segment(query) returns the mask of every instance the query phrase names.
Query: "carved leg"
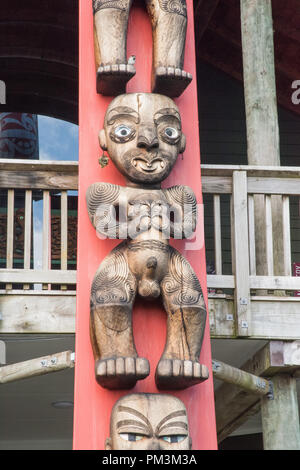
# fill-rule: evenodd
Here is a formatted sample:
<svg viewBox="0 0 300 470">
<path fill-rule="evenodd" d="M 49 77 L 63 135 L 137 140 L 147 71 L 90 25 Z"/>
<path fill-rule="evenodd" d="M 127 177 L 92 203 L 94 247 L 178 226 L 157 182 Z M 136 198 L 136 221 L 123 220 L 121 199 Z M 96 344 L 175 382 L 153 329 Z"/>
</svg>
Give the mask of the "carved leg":
<svg viewBox="0 0 300 470">
<path fill-rule="evenodd" d="M 153 33 L 153 59 L 152 82 L 152 92 L 158 93 L 172 97 L 176 97 L 180 95 L 192 80 L 192 75 L 183 70 L 185 44 L 187 24 L 186 0 L 147 0 L 147 7 L 151 17 Z"/>
<path fill-rule="evenodd" d="M 117 247 L 103 262 L 97 272 L 92 285 L 91 302 L 90 334 L 95 360 L 95 368 L 96 380 L 101 386 L 111 389 L 128 389 L 134 387 L 137 381 L 145 378 L 150 373 L 148 360 L 138 357 L 134 342 L 132 327 L 132 309 L 137 287 L 136 279 L 129 270 L 127 260 L 123 250 Z"/>
<path fill-rule="evenodd" d="M 126 56 L 128 17 L 132 0 L 93 0 L 94 16 L 95 48 L 95 52 L 97 71 L 97 92 L 109 96 L 115 96 L 126 92 L 126 84 L 136 73 L 135 68 L 133 64 L 128 64 Z"/>
<path fill-rule="evenodd" d="M 205 327 L 206 315 L 206 310 L 201 288 L 198 280 L 193 270 L 187 260 L 173 248 L 169 263 L 169 272 L 162 281 L 161 286 L 162 294 L 165 308 L 168 314 L 167 337 L 165 349 L 156 370 L 156 384 L 159 389 L 182 389 L 200 383 L 208 378 L 208 370 L 206 366 L 202 365 L 198 362 L 202 344 Z"/>
</svg>

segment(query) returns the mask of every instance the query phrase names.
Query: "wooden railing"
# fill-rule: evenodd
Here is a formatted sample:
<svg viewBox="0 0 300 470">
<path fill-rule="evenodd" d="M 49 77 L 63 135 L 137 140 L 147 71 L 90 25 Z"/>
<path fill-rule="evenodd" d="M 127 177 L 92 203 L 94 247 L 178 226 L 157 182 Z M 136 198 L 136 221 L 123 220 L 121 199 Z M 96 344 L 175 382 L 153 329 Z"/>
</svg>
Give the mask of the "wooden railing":
<svg viewBox="0 0 300 470">
<path fill-rule="evenodd" d="M 300 300 L 295 295 L 295 291 L 300 291 L 300 278 L 292 277 L 292 261 L 290 211 L 290 197 L 297 198 L 299 205 L 300 187 L 300 169 L 291 167 L 263 167 L 202 165 L 202 171 L 203 191 L 204 195 L 211 195 L 214 215 L 213 231 L 214 241 L 215 274 L 208 274 L 208 285 L 211 297 L 225 297 L 230 300 L 230 296 L 223 293 L 230 292 L 234 301 L 234 312 L 236 316 L 236 335 L 241 336 L 250 336 L 251 332 L 252 312 L 251 302 L 264 299 L 277 301 Z M 231 252 L 232 270 L 231 274 L 224 274 L 222 270 L 222 230 L 220 200 L 223 195 L 229 195 L 230 199 Z M 265 245 L 265 271 L 262 276 L 257 273 L 258 261 L 256 257 L 256 241 L 259 234 Z M 256 226 L 255 218 L 256 214 L 255 202 L 257 195 L 261 197 L 263 212 L 260 228 Z M 276 218 L 272 212 L 273 201 L 281 209 L 276 211 L 276 216 L 280 215 L 280 225 L 284 228 L 279 234 L 276 228 Z M 273 248 L 275 240 L 282 247 L 275 253 Z M 300 261 L 295 258 L 297 254 L 293 253 L 294 261 Z M 209 227 L 205 227 L 206 235 Z M 279 242 L 278 237 L 283 237 Z M 274 268 L 276 263 L 277 273 Z"/>
<path fill-rule="evenodd" d="M 69 286 L 75 287 L 76 281 L 76 270 L 68 270 L 68 238 L 72 235 L 68 229 L 68 191 L 77 190 L 78 170 L 78 164 L 71 162 L 62 162 L 10 160 L 0 160 L 0 181 L 2 220 L 2 230 L 0 282 L 5 291 L 37 289 L 37 284 L 41 284 L 44 290 L 51 290 L 53 285 L 65 290 Z M 39 200 L 42 205 L 40 217 L 42 245 L 40 256 L 41 266 L 34 266 L 34 254 L 37 250 L 33 230 L 36 218 L 33 212 L 33 199 Z M 56 218 L 60 227 L 59 234 L 51 234 L 53 218 L 51 214 L 51 201 L 54 197 L 59 208 Z M 52 269 L 53 259 L 51 252 L 51 241 L 55 246 L 55 250 L 60 249 L 60 256 L 56 256 L 59 269 Z M 17 223 L 17 213 L 23 221 L 20 228 Z M 19 232 L 19 241 L 17 231 Z"/>
</svg>

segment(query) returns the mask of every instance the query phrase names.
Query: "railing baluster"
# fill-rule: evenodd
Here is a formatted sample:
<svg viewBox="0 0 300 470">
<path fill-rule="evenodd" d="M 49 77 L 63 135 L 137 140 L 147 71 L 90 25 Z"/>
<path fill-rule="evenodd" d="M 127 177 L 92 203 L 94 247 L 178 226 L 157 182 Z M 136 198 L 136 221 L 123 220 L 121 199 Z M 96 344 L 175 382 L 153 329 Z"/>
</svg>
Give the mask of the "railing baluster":
<svg viewBox="0 0 300 470">
<path fill-rule="evenodd" d="M 233 189 L 232 200 L 233 218 L 232 222 L 234 238 L 235 279 L 235 301 L 237 316 L 237 331 L 239 336 L 250 336 L 251 332 L 251 314 L 250 291 L 249 264 L 248 230 L 247 189 L 247 173 L 244 171 L 233 171 Z"/>
<path fill-rule="evenodd" d="M 13 269 L 13 262 L 14 240 L 14 189 L 8 189 L 7 200 L 7 241 L 6 264 L 6 269 Z M 6 290 L 12 290 L 12 284 L 6 284 Z"/>
<path fill-rule="evenodd" d="M 266 247 L 266 253 L 267 271 L 267 275 L 272 276 L 274 275 L 274 269 L 273 246 L 273 236 L 272 215 L 272 211 L 271 196 L 267 195 L 265 197 L 265 213 Z"/>
<path fill-rule="evenodd" d="M 43 270 L 45 271 L 49 270 L 50 254 L 50 197 L 50 191 L 46 190 L 43 193 Z M 43 290 L 49 290 L 49 285 L 47 284 L 43 284 Z"/>
<path fill-rule="evenodd" d="M 67 191 L 62 191 L 61 194 L 61 270 L 67 270 L 68 266 L 68 196 Z M 62 291 L 67 289 L 67 285 L 62 285 L 61 287 Z"/>
<path fill-rule="evenodd" d="M 24 269 L 30 269 L 31 265 L 31 248 L 32 226 L 32 190 L 26 190 L 25 195 L 25 222 L 24 245 Z M 24 284 L 22 289 L 26 290 L 30 289 L 30 284 Z"/>
<path fill-rule="evenodd" d="M 283 223 L 282 221 L 283 229 L 283 246 L 284 268 L 284 276 L 292 276 L 291 267 L 291 241 L 290 218 L 290 213 L 289 196 L 282 196 L 282 211 Z"/>
<path fill-rule="evenodd" d="M 255 238 L 255 219 L 254 204 L 254 200 L 253 195 L 249 195 L 248 198 L 248 213 L 249 235 L 249 246 L 250 268 L 250 275 L 256 275 L 256 259 Z"/>
<path fill-rule="evenodd" d="M 214 206 L 214 235 L 215 257 L 215 269 L 216 275 L 222 275 L 222 253 L 221 230 L 221 222 L 220 199 L 220 195 L 215 195 L 213 196 Z"/>
</svg>

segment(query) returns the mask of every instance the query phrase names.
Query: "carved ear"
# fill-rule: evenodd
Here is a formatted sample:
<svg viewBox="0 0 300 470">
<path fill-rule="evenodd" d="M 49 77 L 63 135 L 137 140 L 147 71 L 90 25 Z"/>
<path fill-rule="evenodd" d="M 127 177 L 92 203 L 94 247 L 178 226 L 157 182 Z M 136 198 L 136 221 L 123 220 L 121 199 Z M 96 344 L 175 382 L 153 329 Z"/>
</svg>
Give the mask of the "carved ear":
<svg viewBox="0 0 300 470">
<path fill-rule="evenodd" d="M 105 442 L 105 450 L 109 451 L 112 450 L 112 441 L 110 437 L 106 439 Z"/>
<path fill-rule="evenodd" d="M 186 147 L 186 138 L 184 134 L 182 134 L 180 143 L 180 147 L 179 152 L 180 154 L 184 152 Z"/>
<path fill-rule="evenodd" d="M 99 137 L 99 143 L 102 150 L 107 150 L 107 144 L 106 135 L 104 129 L 100 130 L 98 137 Z"/>
</svg>

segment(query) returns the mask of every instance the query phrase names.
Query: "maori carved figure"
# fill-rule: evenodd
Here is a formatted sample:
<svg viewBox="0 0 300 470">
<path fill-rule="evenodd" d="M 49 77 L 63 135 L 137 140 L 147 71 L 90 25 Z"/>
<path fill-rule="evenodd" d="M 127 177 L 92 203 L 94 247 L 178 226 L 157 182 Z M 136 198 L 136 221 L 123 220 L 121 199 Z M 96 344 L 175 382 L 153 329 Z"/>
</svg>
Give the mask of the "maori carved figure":
<svg viewBox="0 0 300 470">
<path fill-rule="evenodd" d="M 140 393 L 130 395 L 123 397 L 117 401 L 112 410 L 110 426 L 110 437 L 106 439 L 105 450 L 164 450 L 168 451 L 179 450 L 191 450 L 191 439 L 189 435 L 189 426 L 186 408 L 181 400 L 170 395 L 156 394 L 144 394 Z"/>
<path fill-rule="evenodd" d="M 168 316 L 166 345 L 156 371 L 156 384 L 159 389 L 180 389 L 196 384 L 208 378 L 207 367 L 198 363 L 206 319 L 206 309 L 199 281 L 187 260 L 169 244 L 170 237 L 183 239 L 190 236 L 195 231 L 197 207 L 193 191 L 188 186 L 176 186 L 163 190 L 160 183 L 170 174 L 179 154 L 185 150 L 185 137 L 182 132 L 180 114 L 174 102 L 169 98 L 161 95 L 144 93 L 122 95 L 114 99 L 107 109 L 104 126 L 99 135 L 101 149 L 106 150 L 114 164 L 125 177 L 126 187 L 105 183 L 96 183 L 89 187 L 87 193 L 87 205 L 90 220 L 98 233 L 109 238 L 124 239 L 104 260 L 96 273 L 91 289 L 91 337 L 96 364 L 96 380 L 104 387 L 113 389 L 130 388 L 150 373 L 148 359 L 138 357 L 134 342 L 131 317 L 134 301 L 137 293 L 145 299 L 161 297 Z"/>
<path fill-rule="evenodd" d="M 183 71 L 184 53 L 187 23 L 187 13 L 186 0 L 145 0 L 152 25 L 153 35 L 153 58 L 152 81 L 152 92 L 174 97 L 180 95 L 192 80 L 192 74 Z M 105 95 L 112 96 L 125 93 L 126 84 L 135 74 L 135 65 L 126 59 L 127 37 L 128 19 L 132 0 L 93 0 L 95 41 L 95 53 L 97 72 L 97 92 Z"/>
</svg>

